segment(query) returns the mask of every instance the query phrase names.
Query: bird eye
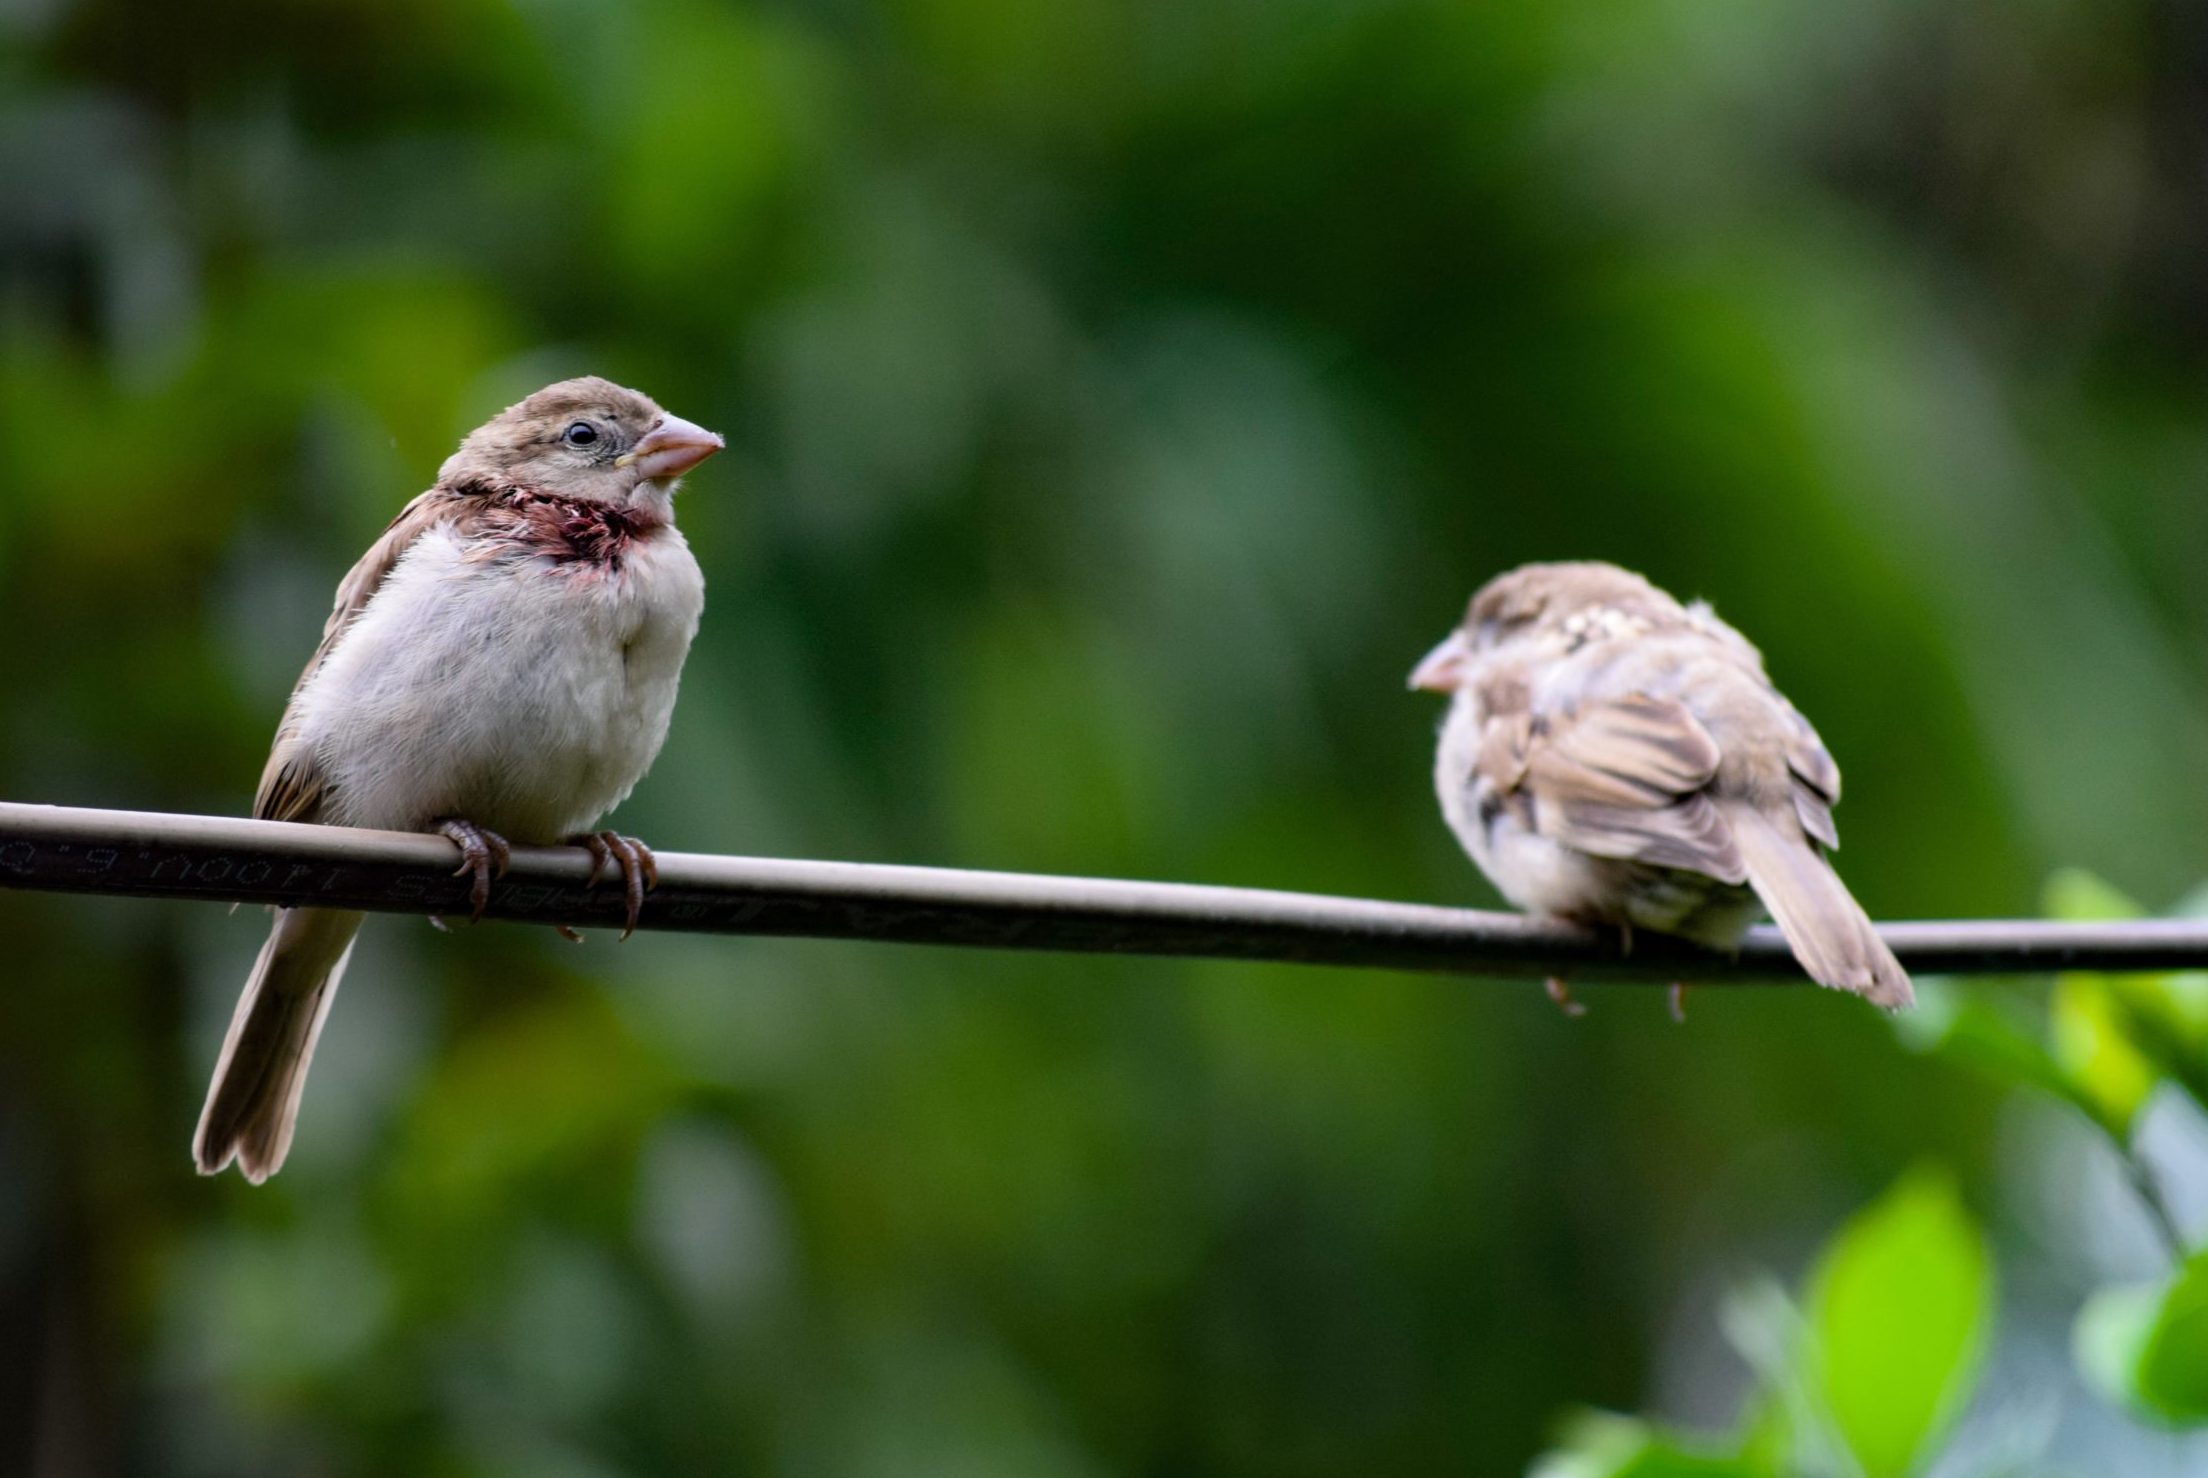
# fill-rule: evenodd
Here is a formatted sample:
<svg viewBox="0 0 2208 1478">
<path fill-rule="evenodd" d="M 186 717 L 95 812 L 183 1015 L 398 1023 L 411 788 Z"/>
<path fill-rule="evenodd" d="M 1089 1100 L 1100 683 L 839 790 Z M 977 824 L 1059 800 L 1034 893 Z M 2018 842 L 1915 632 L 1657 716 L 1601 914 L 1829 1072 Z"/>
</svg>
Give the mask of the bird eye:
<svg viewBox="0 0 2208 1478">
<path fill-rule="evenodd" d="M 591 445 L 599 439 L 599 430 L 588 421 L 577 421 L 566 428 L 562 438 L 568 445 L 580 447 Z"/>
</svg>

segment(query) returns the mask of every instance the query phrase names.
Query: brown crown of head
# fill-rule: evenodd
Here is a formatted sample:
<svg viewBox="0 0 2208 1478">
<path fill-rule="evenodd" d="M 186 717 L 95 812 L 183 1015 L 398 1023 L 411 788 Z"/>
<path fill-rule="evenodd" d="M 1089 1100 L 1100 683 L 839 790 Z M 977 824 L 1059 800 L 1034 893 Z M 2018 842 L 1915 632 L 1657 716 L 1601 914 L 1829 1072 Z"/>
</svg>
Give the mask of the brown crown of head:
<svg viewBox="0 0 2208 1478">
<path fill-rule="evenodd" d="M 1679 609 L 1675 600 L 1639 575 L 1604 561 L 1531 563 L 1494 578 L 1475 593 L 1467 609 L 1463 628 L 1470 634 L 1505 632 L 1547 619 L 1562 619 L 1578 611 L 1603 606 L 1671 611 Z"/>
</svg>

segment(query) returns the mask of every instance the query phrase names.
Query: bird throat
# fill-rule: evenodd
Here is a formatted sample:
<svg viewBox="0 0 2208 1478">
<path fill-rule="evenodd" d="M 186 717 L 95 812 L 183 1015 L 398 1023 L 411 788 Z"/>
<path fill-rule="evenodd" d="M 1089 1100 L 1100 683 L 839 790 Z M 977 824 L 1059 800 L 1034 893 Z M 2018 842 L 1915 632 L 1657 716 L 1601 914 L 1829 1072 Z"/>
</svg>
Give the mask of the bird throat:
<svg viewBox="0 0 2208 1478">
<path fill-rule="evenodd" d="M 668 515 L 648 508 L 574 497 L 531 488 L 478 483 L 454 489 L 463 495 L 482 499 L 479 516 L 491 532 L 528 553 L 560 565 L 578 565 L 617 573 L 635 546 L 669 525 Z"/>
</svg>

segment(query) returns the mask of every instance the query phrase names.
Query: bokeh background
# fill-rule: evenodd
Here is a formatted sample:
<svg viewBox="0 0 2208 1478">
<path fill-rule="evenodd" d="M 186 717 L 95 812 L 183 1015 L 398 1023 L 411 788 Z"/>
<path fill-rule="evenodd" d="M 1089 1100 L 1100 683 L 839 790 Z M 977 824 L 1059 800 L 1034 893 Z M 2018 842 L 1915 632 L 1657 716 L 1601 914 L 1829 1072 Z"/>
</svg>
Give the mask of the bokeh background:
<svg viewBox="0 0 2208 1478">
<path fill-rule="evenodd" d="M 667 751 L 618 821 L 663 848 L 1082 872 L 1491 904 L 1437 819 L 1427 779 L 1437 706 L 1401 681 L 1481 579 L 1531 557 L 1618 558 L 1745 628 L 1847 771 L 1842 872 L 1878 916 L 2031 914 L 2054 867 L 2080 865 L 2163 907 L 2208 875 L 2208 114 L 2208 13 L 2174 0 L 1780 4 L 1028 0 L 226 0 L 4 0 L 0 28 L 0 789 L 10 799 L 240 814 L 338 578 L 467 428 L 550 378 L 603 372 L 730 436 L 680 503 L 711 592 Z M 641 935 L 629 943 L 375 919 L 344 983 L 287 1170 L 265 1189 L 192 1175 L 186 1146 L 213 1054 L 264 924 L 215 907 L 0 894 L 0 1468 L 71 1474 L 1272 1474 L 1521 1472 L 1580 1403 L 1722 1426 L 1751 1380 L 1722 1330 L 1722 1289 L 1753 1268 L 1792 1280 L 1830 1227 L 1920 1161 L 1947 1166 L 1992 1238 L 2004 1302 L 1976 1424 L 2044 1421 L 2046 1461 L 2080 1473 L 2192 1472 L 2200 1451 L 2095 1406 L 2064 1355 L 2080 1293 L 2157 1257 L 2112 1157 L 2070 1116 L 1905 1049 L 1874 1012 L 1803 990 L 1704 994 L 1679 1029 L 1653 992 L 1607 991 L 1567 1022 L 1528 983 Z M 2181 1215 L 2207 1210 L 2198 1118 L 2179 1105 L 2148 1126 Z"/>
</svg>

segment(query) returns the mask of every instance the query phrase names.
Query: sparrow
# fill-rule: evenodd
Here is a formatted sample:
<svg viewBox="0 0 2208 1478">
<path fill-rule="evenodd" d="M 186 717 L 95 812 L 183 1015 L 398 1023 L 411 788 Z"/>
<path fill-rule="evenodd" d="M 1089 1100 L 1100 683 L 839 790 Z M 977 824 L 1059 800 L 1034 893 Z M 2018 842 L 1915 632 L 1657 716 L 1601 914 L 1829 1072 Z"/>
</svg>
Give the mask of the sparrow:
<svg viewBox="0 0 2208 1478">
<path fill-rule="evenodd" d="M 703 576 L 672 516 L 680 476 L 724 446 L 720 436 L 661 410 L 649 397 L 594 376 L 553 383 L 474 430 L 343 580 L 316 650 L 293 691 L 260 782 L 252 814 L 265 819 L 440 833 L 457 843 L 478 919 L 512 843 L 582 845 L 593 854 L 592 886 L 610 866 L 620 873 L 631 931 L 657 866 L 641 842 L 591 826 L 631 792 L 662 746 L 703 604 Z M 364 916 L 356 911 L 279 907 L 230 1024 L 193 1143 L 198 1171 L 215 1175 L 232 1162 L 256 1185 L 281 1168 L 291 1142 L 309 1063 Z"/>
<path fill-rule="evenodd" d="M 1466 850 L 1509 902 L 1536 915 L 1679 935 L 1713 948 L 1734 949 L 1761 909 L 1767 909 L 1809 977 L 1894 1010 L 1914 1004 L 1911 981 L 1826 858 L 1839 844 L 1831 810 L 1841 794 L 1839 768 L 1809 723 L 1770 682 L 1757 648 L 1703 603 L 1682 604 L 1638 575 L 1605 562 L 1530 564 L 1495 578 L 1475 594 L 1462 622 L 1416 666 L 1409 686 L 1452 695 L 1437 747 L 1434 778 L 1444 818 Z"/>
</svg>

